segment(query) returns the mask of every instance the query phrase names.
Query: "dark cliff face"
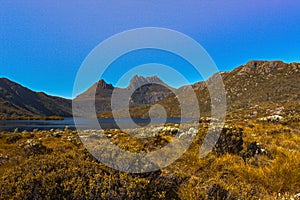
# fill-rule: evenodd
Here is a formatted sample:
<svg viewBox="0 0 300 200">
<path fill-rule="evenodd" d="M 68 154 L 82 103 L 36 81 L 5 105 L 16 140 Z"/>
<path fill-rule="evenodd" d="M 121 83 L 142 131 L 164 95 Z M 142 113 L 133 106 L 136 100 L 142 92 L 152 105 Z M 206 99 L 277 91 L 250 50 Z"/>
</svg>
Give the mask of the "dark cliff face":
<svg viewBox="0 0 300 200">
<path fill-rule="evenodd" d="M 166 84 L 160 79 L 156 76 L 146 77 L 136 75 L 131 79 L 130 84 L 128 87 L 128 89 L 136 89 L 142 86 L 147 85 L 155 84 L 160 85 L 165 85 L 166 87 Z"/>
<path fill-rule="evenodd" d="M 108 84 L 103 80 L 99 80 L 101 81 L 98 81 L 97 85 L 97 89 L 114 89 L 113 85 L 112 84 Z"/>
<path fill-rule="evenodd" d="M 155 84 L 146 84 L 134 91 L 134 92 L 131 97 L 130 102 L 130 106 L 133 107 L 140 106 L 138 105 L 145 104 L 151 104 L 162 100 L 168 97 L 172 92 L 169 88 L 163 85 Z"/>
<path fill-rule="evenodd" d="M 131 107 L 135 107 L 142 104 L 150 104 L 164 99 L 169 95 L 172 93 L 171 88 L 160 79 L 156 76 L 147 77 L 139 76 L 136 75 L 131 79 L 130 84 L 127 89 L 131 90 L 135 90 L 134 91 L 131 97 L 130 102 Z"/>
<path fill-rule="evenodd" d="M 55 116 L 53 115 L 62 116 L 71 116 L 72 114 L 71 104 L 71 100 L 64 99 L 59 97 L 50 96 L 44 93 L 40 92 L 35 92 L 5 78 L 0 78 L 0 112 L 1 118 L 8 118 L 12 116 L 32 116 L 36 115 L 41 116 Z"/>
</svg>

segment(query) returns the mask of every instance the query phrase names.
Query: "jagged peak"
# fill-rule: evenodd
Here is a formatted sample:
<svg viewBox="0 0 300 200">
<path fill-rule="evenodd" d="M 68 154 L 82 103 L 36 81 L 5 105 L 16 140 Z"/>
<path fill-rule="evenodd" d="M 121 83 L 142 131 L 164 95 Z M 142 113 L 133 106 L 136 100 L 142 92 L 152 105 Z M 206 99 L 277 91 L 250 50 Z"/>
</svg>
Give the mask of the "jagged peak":
<svg viewBox="0 0 300 200">
<path fill-rule="evenodd" d="M 162 82 L 160 78 L 157 76 L 156 75 L 152 76 L 145 77 L 140 75 L 136 75 L 132 77 L 131 81 L 142 80 L 147 80 L 149 82 L 152 80 L 158 81 Z"/>
<path fill-rule="evenodd" d="M 128 86 L 129 90 L 131 88 L 135 88 L 141 85 L 149 84 L 153 83 L 164 84 L 162 80 L 157 76 L 151 76 L 147 77 L 136 75 L 130 80 L 129 88 Z"/>
<path fill-rule="evenodd" d="M 104 89 L 113 89 L 114 88 L 112 84 L 109 84 L 105 82 L 106 81 L 102 79 L 98 81 L 97 84 L 97 88 Z"/>
<path fill-rule="evenodd" d="M 134 75 L 131 79 L 128 88 L 134 88 L 135 86 L 148 84 L 155 83 L 164 84 L 164 82 L 157 76 L 152 76 L 146 77 L 138 75 Z M 114 89 L 114 85 L 107 83 L 103 78 L 96 83 L 97 88 L 104 89 Z"/>
</svg>

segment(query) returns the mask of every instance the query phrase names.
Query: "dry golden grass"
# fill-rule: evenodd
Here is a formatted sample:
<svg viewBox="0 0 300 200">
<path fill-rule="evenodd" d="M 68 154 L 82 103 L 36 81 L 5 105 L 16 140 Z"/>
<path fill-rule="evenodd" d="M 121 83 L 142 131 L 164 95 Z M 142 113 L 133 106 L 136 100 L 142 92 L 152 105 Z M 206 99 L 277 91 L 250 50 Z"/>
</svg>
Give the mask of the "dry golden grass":
<svg viewBox="0 0 300 200">
<path fill-rule="evenodd" d="M 33 133 L 0 133 L 0 140 L 0 189 L 1 187 L 0 198 L 5 199 L 13 198 L 20 199 L 29 199 L 38 198 L 51 199 L 55 198 L 60 199 L 276 199 L 280 193 L 282 197 L 291 198 L 300 192 L 300 145 L 299 122 L 279 123 L 262 123 L 252 120 L 239 122 L 232 119 L 233 123 L 243 128 L 244 149 L 239 153 L 225 153 L 220 155 L 212 152 L 204 158 L 199 159 L 199 149 L 206 131 L 207 126 L 203 125 L 199 126 L 199 134 L 184 155 L 171 165 L 156 172 L 145 174 L 133 174 L 120 172 L 109 168 L 99 163 L 87 152 L 77 136 L 76 131 L 67 130 L 59 132 L 58 136 L 48 131 L 40 131 Z M 126 134 L 115 133 L 117 137 L 112 137 L 112 142 L 124 149 L 134 151 L 148 151 L 155 150 L 154 146 L 161 147 L 174 139 L 169 135 L 163 135 L 145 140 L 129 138 Z M 261 148 L 265 149 L 265 153 L 244 160 L 242 155 L 247 149 L 247 145 L 255 141 L 260 143 Z M 36 154 L 30 154 L 23 148 L 27 140 L 38 141 L 50 151 L 41 151 Z M 12 136 L 18 138 L 13 140 Z M 34 151 L 38 149 L 30 149 Z"/>
</svg>

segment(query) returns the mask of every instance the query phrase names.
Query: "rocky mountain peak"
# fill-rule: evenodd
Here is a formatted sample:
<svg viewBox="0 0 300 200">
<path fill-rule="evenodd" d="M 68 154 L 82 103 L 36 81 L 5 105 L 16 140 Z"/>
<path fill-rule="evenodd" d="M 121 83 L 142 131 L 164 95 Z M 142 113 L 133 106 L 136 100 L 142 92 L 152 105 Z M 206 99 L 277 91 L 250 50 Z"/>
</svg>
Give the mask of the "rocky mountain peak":
<svg viewBox="0 0 300 200">
<path fill-rule="evenodd" d="M 265 63 L 267 62 L 265 61 L 257 60 L 253 60 L 251 61 L 250 61 L 244 65 L 246 67 L 255 68 L 260 66 L 264 64 Z"/>
<path fill-rule="evenodd" d="M 138 88 L 140 86 L 150 84 L 156 83 L 157 84 L 164 84 L 162 80 L 156 76 L 146 77 L 135 75 L 130 81 L 129 87 L 127 88 L 131 89 Z"/>
<path fill-rule="evenodd" d="M 270 73 L 274 71 L 282 69 L 288 66 L 289 65 L 281 61 L 267 61 L 253 60 L 251 61 L 250 61 L 244 65 L 240 66 L 234 71 L 238 71 L 238 75 L 251 74 L 262 74 L 262 75 Z"/>
<path fill-rule="evenodd" d="M 112 84 L 108 84 L 102 79 L 98 81 L 97 84 L 97 88 L 102 89 L 113 89 L 114 88 Z"/>
</svg>

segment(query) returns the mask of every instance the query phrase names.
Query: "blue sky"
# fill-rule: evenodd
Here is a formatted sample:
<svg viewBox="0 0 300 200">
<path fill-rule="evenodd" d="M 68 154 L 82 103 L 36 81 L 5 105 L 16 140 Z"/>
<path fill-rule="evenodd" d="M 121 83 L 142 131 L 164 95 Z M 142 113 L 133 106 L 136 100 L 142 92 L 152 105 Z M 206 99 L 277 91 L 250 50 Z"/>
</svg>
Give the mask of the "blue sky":
<svg viewBox="0 0 300 200">
<path fill-rule="evenodd" d="M 220 71 L 230 70 L 253 59 L 272 60 L 282 60 L 286 62 L 300 62 L 300 0 L 196 0 L 192 1 L 156 0 L 121 0 L 99 1 L 29 1 L 1 1 L 0 12 L 0 77 L 6 77 L 36 91 L 43 91 L 50 94 L 71 98 L 75 78 L 80 65 L 92 49 L 105 39 L 113 35 L 126 30 L 143 27 L 162 27 L 179 31 L 193 38 L 205 48 L 217 65 Z M 129 57 L 124 64 L 132 67 L 140 58 L 145 58 L 144 62 L 160 62 L 158 54 L 152 61 L 149 57 L 157 55 L 146 52 L 142 55 Z M 121 66 L 120 59 L 111 73 L 106 73 L 105 80 L 112 83 L 116 82 L 115 74 Z M 170 79 L 169 84 L 176 86 L 176 80 Z M 191 75 L 191 82 L 197 81 L 198 77 Z"/>
</svg>

